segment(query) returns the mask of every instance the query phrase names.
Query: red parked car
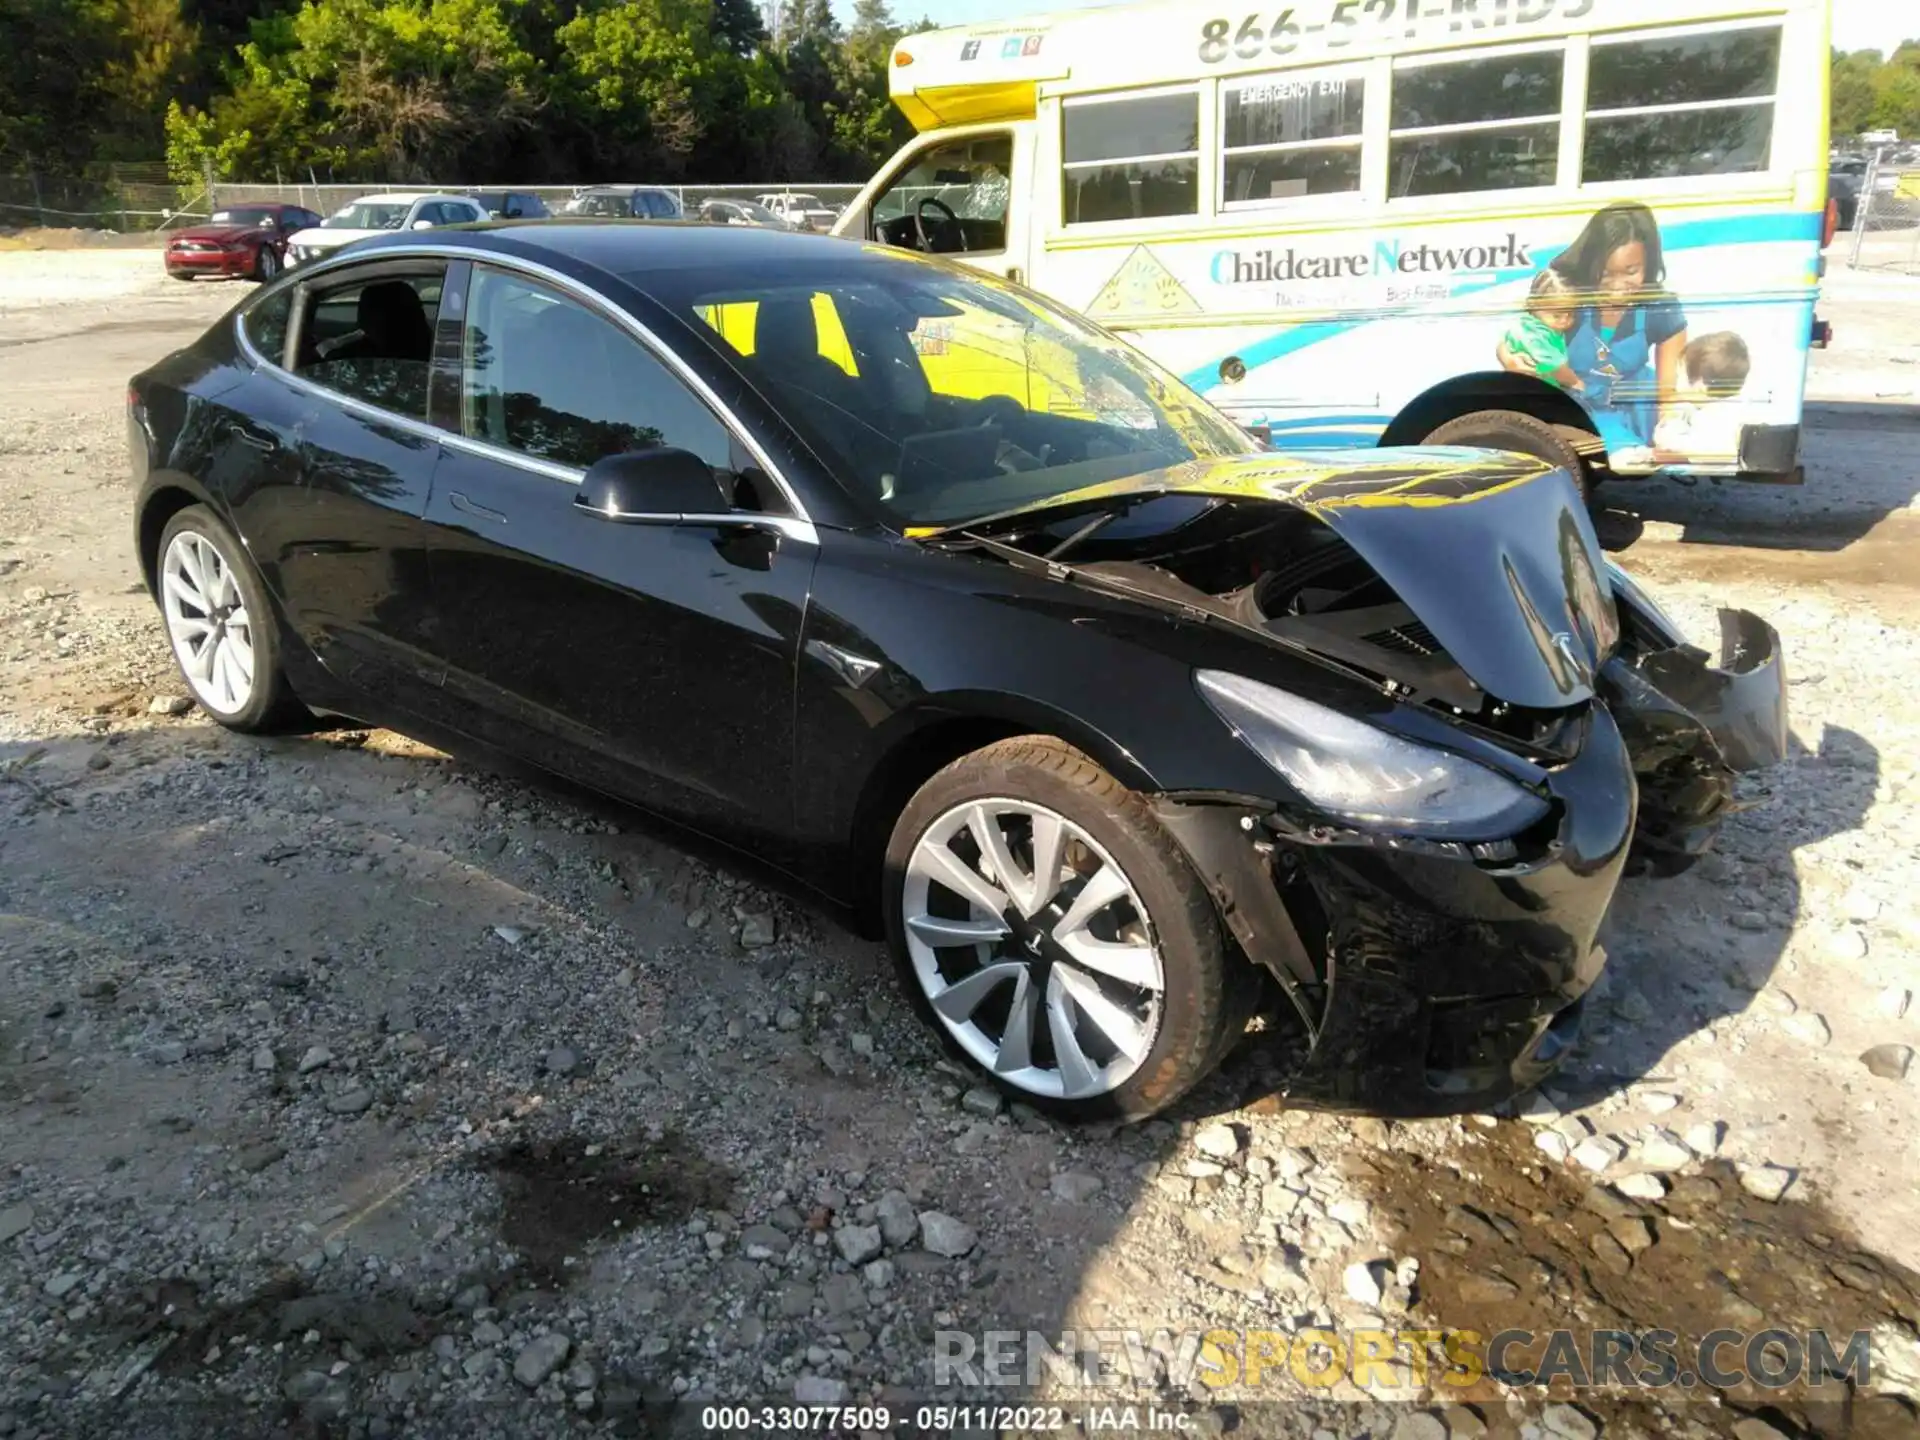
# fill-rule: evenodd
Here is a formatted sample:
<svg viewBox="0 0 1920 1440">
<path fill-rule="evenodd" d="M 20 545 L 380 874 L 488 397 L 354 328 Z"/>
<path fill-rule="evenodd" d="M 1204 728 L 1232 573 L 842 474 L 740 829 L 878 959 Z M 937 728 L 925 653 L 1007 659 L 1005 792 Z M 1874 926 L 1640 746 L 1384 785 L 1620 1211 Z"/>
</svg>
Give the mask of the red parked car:
<svg viewBox="0 0 1920 1440">
<path fill-rule="evenodd" d="M 233 206 L 214 212 L 207 223 L 181 230 L 171 237 L 163 254 L 167 273 L 175 279 L 190 280 L 197 276 L 244 277 L 267 282 L 283 269 L 288 239 L 299 230 L 322 223 L 322 216 L 301 206 L 278 203 L 259 203 Z"/>
</svg>

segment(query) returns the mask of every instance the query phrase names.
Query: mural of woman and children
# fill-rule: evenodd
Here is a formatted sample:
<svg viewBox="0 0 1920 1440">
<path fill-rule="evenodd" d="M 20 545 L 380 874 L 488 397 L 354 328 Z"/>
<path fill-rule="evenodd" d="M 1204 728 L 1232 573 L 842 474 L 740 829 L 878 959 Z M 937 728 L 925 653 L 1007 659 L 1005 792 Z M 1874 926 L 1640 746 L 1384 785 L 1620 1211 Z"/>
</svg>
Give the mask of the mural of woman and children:
<svg viewBox="0 0 1920 1440">
<path fill-rule="evenodd" d="M 1569 247 L 1535 275 L 1521 316 L 1501 339 L 1495 352 L 1504 369 L 1545 379 L 1571 393 L 1593 415 L 1618 462 L 1623 450 L 1648 450 L 1657 464 L 1737 455 L 1743 407 L 1733 403 L 1746 384 L 1752 365 L 1745 340 L 1728 330 L 1689 337 L 1687 316 L 1677 296 L 1665 288 L 1666 267 L 1659 227 L 1651 209 L 1637 202 L 1620 202 L 1599 210 Z"/>
</svg>

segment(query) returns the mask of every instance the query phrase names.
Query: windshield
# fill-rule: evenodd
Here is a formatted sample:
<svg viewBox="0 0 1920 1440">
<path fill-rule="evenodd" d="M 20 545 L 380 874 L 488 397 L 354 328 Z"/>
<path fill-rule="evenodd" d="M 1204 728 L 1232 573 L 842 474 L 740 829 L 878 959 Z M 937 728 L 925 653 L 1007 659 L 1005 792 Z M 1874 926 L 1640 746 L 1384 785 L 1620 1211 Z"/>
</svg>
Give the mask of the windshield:
<svg viewBox="0 0 1920 1440">
<path fill-rule="evenodd" d="M 406 204 L 356 202 L 348 205 L 323 222 L 324 228 L 344 228 L 374 230 L 398 230 L 404 222 L 410 206 Z"/>
<path fill-rule="evenodd" d="M 889 253 L 884 263 L 821 261 L 743 280 L 738 271 L 655 272 L 642 281 L 662 302 L 703 323 L 851 491 L 875 503 L 903 528 L 950 525 L 1198 459 L 1255 453 L 1257 443 L 1203 400 L 1118 339 L 1038 299 L 999 284 Z"/>
<path fill-rule="evenodd" d="M 272 209 L 264 207 L 235 207 L 214 212 L 210 217 L 210 223 L 215 224 L 253 227 L 274 225 L 276 217 Z"/>
<path fill-rule="evenodd" d="M 779 217 L 766 206 L 750 202 L 735 202 L 739 211 L 743 212 L 747 217 L 757 222 L 764 223 L 777 221 Z"/>
</svg>

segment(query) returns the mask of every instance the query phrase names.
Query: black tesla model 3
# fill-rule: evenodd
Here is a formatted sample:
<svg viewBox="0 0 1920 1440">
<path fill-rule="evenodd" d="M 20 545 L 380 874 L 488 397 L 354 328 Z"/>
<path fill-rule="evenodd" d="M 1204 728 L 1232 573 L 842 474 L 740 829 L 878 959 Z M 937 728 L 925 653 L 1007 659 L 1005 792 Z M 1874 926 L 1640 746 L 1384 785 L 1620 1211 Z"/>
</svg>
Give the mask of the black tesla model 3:
<svg viewBox="0 0 1920 1440">
<path fill-rule="evenodd" d="M 1465 449 L 1275 454 L 1114 337 L 1025 290 L 898 250 L 764 229 L 547 223 L 379 239 L 264 288 L 195 343 L 135 378 L 129 396 L 139 558 L 182 671 L 205 710 L 232 729 L 258 732 L 320 710 L 531 761 L 760 857 L 883 928 L 920 1010 L 962 1055 L 1014 1096 L 1076 1116 L 1153 1113 L 1201 1079 L 1241 1035 L 1263 990 L 1302 1036 L 1294 1099 L 1412 1114 L 1482 1105 L 1535 1082 L 1566 1053 L 1602 958 L 1595 934 L 1626 869 L 1679 870 L 1712 840 L 1737 771 L 1779 758 L 1787 728 L 1777 637 L 1755 617 L 1728 612 L 1717 665 L 1604 559 L 1570 478 L 1530 458 Z"/>
</svg>

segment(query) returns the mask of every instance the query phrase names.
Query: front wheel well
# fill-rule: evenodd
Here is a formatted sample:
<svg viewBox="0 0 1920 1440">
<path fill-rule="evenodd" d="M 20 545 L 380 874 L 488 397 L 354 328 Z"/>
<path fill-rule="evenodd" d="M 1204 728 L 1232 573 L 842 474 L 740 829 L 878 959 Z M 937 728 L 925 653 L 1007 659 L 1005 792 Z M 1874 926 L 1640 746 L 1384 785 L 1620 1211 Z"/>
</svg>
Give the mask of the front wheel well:
<svg viewBox="0 0 1920 1440">
<path fill-rule="evenodd" d="M 1590 464 L 1605 464 L 1604 447 L 1587 412 L 1568 394 L 1544 380 L 1497 370 L 1456 377 L 1430 389 L 1403 407 L 1381 436 L 1381 445 L 1417 445 L 1442 424 L 1482 410 L 1507 410 L 1526 414 L 1565 431 L 1579 432 L 1567 437 Z"/>
<path fill-rule="evenodd" d="M 176 514 L 194 504 L 201 503 L 199 497 L 182 487 L 168 485 L 155 490 L 146 500 L 139 514 L 138 527 L 138 557 L 144 582 L 150 595 L 155 592 L 159 545 L 167 525 Z"/>
</svg>

